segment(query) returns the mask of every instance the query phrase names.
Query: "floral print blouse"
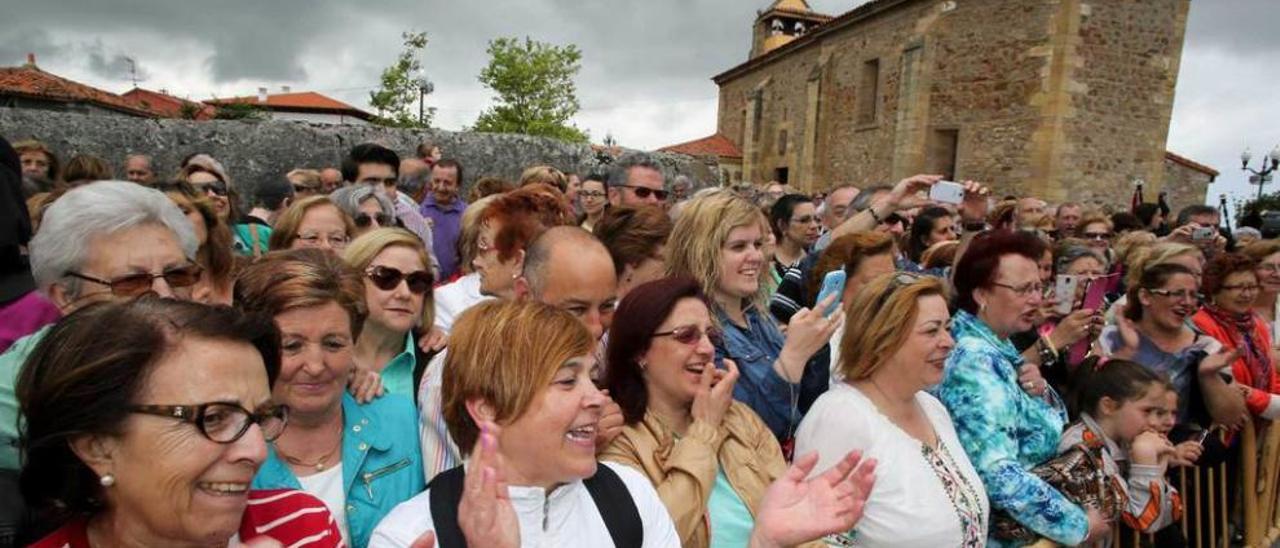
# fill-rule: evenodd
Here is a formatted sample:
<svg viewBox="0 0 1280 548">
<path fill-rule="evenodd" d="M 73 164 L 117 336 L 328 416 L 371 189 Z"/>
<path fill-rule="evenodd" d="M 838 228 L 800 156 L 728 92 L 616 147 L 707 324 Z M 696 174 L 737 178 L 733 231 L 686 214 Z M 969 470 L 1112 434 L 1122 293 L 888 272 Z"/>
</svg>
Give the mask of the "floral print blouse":
<svg viewBox="0 0 1280 548">
<path fill-rule="evenodd" d="M 1061 402 L 1051 388 L 1043 397 L 1031 396 L 1019 387 L 1017 377 L 1022 358 L 1009 341 L 997 337 L 985 323 L 972 314 L 962 310 L 953 317 L 953 335 L 957 343 L 947 360 L 943 381 L 936 390 L 936 395 L 948 409 L 960 441 L 986 487 L 992 510 L 1002 510 L 1037 533 L 1061 544 L 1076 545 L 1083 541 L 1088 531 L 1088 522 L 1084 510 L 1030 472 L 1032 467 L 1055 456 L 1067 416 Z M 1007 546 L 998 539 L 990 538 L 989 546 Z"/>
</svg>

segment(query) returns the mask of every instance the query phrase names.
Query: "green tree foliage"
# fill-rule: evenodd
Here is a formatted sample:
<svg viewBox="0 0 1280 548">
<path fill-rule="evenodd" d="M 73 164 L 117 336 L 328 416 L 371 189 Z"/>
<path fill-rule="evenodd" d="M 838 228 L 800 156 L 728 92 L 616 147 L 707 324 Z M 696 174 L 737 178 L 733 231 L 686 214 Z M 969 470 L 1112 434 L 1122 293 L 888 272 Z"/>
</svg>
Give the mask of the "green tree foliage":
<svg viewBox="0 0 1280 548">
<path fill-rule="evenodd" d="M 581 109 L 576 94 L 574 78 L 580 68 L 581 52 L 575 45 L 557 46 L 526 38 L 522 42 L 515 38 L 499 38 L 490 42 L 488 49 L 491 59 L 479 76 L 479 80 L 497 95 L 497 103 L 482 113 L 473 127 L 474 131 L 504 133 L 515 133 L 556 138 L 566 141 L 584 143 L 588 141 L 588 134 L 568 122 Z"/>
<path fill-rule="evenodd" d="M 238 102 L 234 103 L 223 104 L 216 107 L 214 118 L 221 120 L 265 120 L 270 117 L 265 110 L 254 104 L 248 103 Z"/>
<path fill-rule="evenodd" d="M 425 48 L 428 41 L 425 32 L 406 32 L 402 34 L 404 48 L 393 64 L 384 69 L 381 75 L 381 88 L 370 93 L 370 106 L 376 110 L 374 122 L 383 126 L 410 128 L 429 128 L 435 109 L 427 108 L 420 121 L 419 117 L 418 104 L 420 96 L 420 86 L 423 78 L 420 54 Z"/>
</svg>

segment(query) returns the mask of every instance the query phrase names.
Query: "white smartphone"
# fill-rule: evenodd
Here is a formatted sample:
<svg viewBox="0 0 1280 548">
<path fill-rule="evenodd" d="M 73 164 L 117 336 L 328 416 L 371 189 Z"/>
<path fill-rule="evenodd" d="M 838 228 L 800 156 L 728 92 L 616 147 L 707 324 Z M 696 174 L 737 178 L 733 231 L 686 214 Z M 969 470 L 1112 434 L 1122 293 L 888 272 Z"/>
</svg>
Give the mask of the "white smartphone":
<svg viewBox="0 0 1280 548">
<path fill-rule="evenodd" d="M 1055 311 L 1062 315 L 1070 314 L 1073 308 L 1076 290 L 1080 279 L 1076 275 L 1057 275 L 1054 292 L 1057 299 L 1056 307 Z"/>
<path fill-rule="evenodd" d="M 1211 227 L 1198 227 L 1193 230 L 1192 237 L 1192 241 L 1202 241 L 1214 239 L 1215 233 L 1215 229 Z"/>
<path fill-rule="evenodd" d="M 936 182 L 930 189 L 929 197 L 933 202 L 952 204 L 959 204 L 963 202 L 965 193 L 964 186 L 958 183 L 944 180 Z"/>
</svg>

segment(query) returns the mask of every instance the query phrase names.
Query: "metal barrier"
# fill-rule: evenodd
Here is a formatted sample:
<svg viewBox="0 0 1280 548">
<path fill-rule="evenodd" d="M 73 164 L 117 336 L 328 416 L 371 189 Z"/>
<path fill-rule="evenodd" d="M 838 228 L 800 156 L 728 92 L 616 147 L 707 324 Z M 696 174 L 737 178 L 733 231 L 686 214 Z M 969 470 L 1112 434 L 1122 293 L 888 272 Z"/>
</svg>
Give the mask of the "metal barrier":
<svg viewBox="0 0 1280 548">
<path fill-rule="evenodd" d="M 1241 483 L 1240 496 L 1243 500 L 1242 518 L 1245 547 L 1261 547 L 1274 545 L 1280 538 L 1280 516 L 1277 498 L 1280 494 L 1280 484 L 1276 481 L 1280 470 L 1280 429 L 1265 420 L 1260 428 L 1255 428 L 1251 419 L 1242 430 L 1241 448 Z"/>
</svg>

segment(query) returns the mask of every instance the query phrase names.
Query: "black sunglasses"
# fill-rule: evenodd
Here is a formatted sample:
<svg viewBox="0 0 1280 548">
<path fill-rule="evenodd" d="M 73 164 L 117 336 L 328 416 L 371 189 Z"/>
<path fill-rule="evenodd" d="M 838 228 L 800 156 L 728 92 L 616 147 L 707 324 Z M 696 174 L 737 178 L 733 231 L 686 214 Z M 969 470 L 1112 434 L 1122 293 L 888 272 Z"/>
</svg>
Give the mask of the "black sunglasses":
<svg viewBox="0 0 1280 548">
<path fill-rule="evenodd" d="M 130 412 L 171 418 L 193 424 L 204 437 L 216 443 L 229 444 L 239 440 L 249 429 L 252 424 L 259 424 L 266 442 L 274 441 L 281 435 L 287 425 L 289 409 L 286 405 L 272 405 L 257 413 L 248 411 L 238 404 L 230 402 L 214 402 L 194 405 L 139 405 L 129 407 Z"/>
<path fill-rule="evenodd" d="M 689 325 L 677 327 L 669 331 L 652 333 L 651 337 L 670 336 L 678 342 L 689 345 L 698 343 L 701 339 L 704 332 L 713 345 L 720 346 L 723 339 L 723 334 L 721 330 L 713 326 L 708 327 L 705 331 L 697 326 Z"/>
<path fill-rule="evenodd" d="M 416 271 L 406 274 L 395 268 L 384 266 L 374 266 L 366 270 L 366 275 L 378 289 L 389 291 L 398 287 L 402 280 L 406 282 L 410 292 L 416 294 L 424 294 L 431 290 L 434 279 L 432 274 L 427 271 Z"/>
<path fill-rule="evenodd" d="M 396 226 L 393 216 L 383 213 L 379 213 L 372 215 L 363 212 L 356 215 L 353 219 L 357 227 L 364 228 L 369 227 L 376 220 L 379 227 L 389 227 Z"/>
<path fill-rule="evenodd" d="M 646 187 L 634 185 L 620 185 L 629 188 L 630 188 L 637 197 L 641 199 L 647 199 L 652 195 L 657 197 L 660 200 L 666 200 L 669 194 L 667 190 L 657 190 Z"/>
<path fill-rule="evenodd" d="M 87 281 L 109 286 L 113 295 L 119 297 L 134 297 L 151 291 L 155 279 L 164 278 L 167 284 L 173 288 L 183 288 L 192 286 L 198 281 L 202 270 L 200 266 L 192 264 L 186 266 L 170 269 L 160 274 L 142 273 L 131 274 L 108 280 L 95 277 L 72 271 L 67 271 L 65 275 Z"/>
<path fill-rule="evenodd" d="M 208 193 L 210 192 L 218 196 L 227 196 L 228 190 L 226 183 L 220 180 L 216 180 L 208 183 L 190 183 L 193 188 L 202 193 Z"/>
</svg>

